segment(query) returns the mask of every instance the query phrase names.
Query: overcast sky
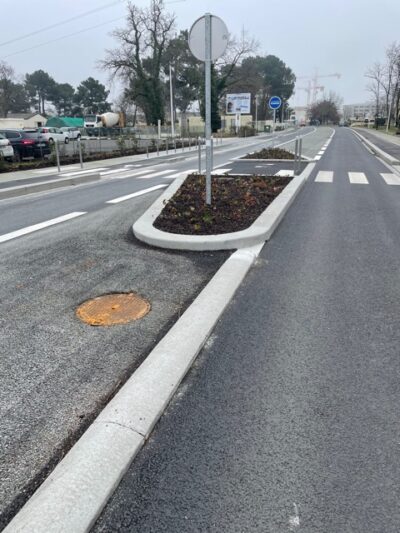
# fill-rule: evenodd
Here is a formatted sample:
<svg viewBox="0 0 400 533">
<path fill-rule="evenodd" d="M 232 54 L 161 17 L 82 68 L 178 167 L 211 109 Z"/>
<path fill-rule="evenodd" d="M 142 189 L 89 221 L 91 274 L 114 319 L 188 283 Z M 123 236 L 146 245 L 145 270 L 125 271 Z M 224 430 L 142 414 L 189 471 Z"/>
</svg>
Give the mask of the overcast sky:
<svg viewBox="0 0 400 533">
<path fill-rule="evenodd" d="M 243 28 L 260 42 L 260 53 L 278 55 L 299 77 L 313 75 L 318 68 L 319 75 L 341 73 L 341 79 L 328 77 L 319 79 L 328 93 L 332 89 L 344 98 L 344 103 L 364 102 L 370 99 L 366 87 L 365 71 L 374 61 L 383 60 L 385 49 L 392 41 L 400 40 L 400 0 L 274 0 L 188 0 L 171 2 L 166 0 L 167 8 L 175 13 L 177 18 L 177 30 L 189 28 L 194 20 L 208 11 L 223 18 L 231 33 L 240 35 Z M 30 0 L 0 0 L 2 24 L 0 36 L 0 59 L 8 62 L 20 76 L 38 69 L 46 70 L 58 83 L 67 82 L 75 86 L 89 75 L 99 79 L 113 90 L 111 96 L 116 96 L 120 88 L 108 86 L 107 73 L 97 70 L 96 61 L 104 57 L 104 50 L 116 46 L 109 32 L 116 26 L 123 26 L 126 0 L 41 0 L 37 3 Z M 306 100 L 306 93 L 298 88 L 291 105 L 303 105 Z M 74 17 L 75 20 L 21 39 L 25 35 Z M 143 7 L 149 5 L 149 0 L 136 0 L 135 4 Z M 298 87 L 305 87 L 308 80 L 298 80 Z M 80 15 L 94 9 L 98 11 L 85 16 Z M 69 35 L 82 30 L 80 34 L 73 36 Z M 42 46 L 37 46 L 49 41 L 55 41 Z"/>
</svg>

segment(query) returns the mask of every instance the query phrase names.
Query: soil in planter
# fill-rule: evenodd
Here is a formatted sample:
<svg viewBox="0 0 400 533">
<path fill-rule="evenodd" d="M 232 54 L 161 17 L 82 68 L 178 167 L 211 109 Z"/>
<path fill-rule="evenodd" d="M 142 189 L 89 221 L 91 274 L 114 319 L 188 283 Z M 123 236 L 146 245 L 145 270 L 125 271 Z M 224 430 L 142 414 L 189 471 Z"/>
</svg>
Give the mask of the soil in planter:
<svg viewBox="0 0 400 533">
<path fill-rule="evenodd" d="M 241 159 L 281 159 L 294 160 L 294 154 L 284 149 L 276 148 L 266 148 L 251 154 L 248 154 Z"/>
<path fill-rule="evenodd" d="M 211 235 L 238 231 L 248 228 L 291 180 L 291 177 L 264 176 L 212 176 L 212 206 L 205 205 L 205 175 L 192 174 L 188 176 L 180 188 L 166 204 L 163 210 L 154 222 L 156 228 L 166 232 L 189 235 Z"/>
</svg>

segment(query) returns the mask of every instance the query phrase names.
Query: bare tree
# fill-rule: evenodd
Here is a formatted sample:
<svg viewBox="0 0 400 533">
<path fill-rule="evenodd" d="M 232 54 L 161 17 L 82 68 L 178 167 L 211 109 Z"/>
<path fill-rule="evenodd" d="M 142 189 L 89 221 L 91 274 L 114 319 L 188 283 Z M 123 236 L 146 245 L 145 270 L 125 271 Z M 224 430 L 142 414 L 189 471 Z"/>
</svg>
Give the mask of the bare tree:
<svg viewBox="0 0 400 533">
<path fill-rule="evenodd" d="M 128 11 L 126 28 L 114 30 L 113 34 L 119 43 L 119 48 L 107 51 L 105 60 L 100 63 L 102 67 L 111 71 L 112 75 L 120 77 L 127 85 L 126 95 L 143 110 L 148 124 L 156 124 L 159 119 L 164 122 L 164 107 L 162 71 L 162 60 L 163 54 L 170 40 L 175 21 L 175 16 L 165 12 L 163 0 L 152 0 L 149 9 L 142 9 L 129 2 L 127 7 Z"/>
<path fill-rule="evenodd" d="M 381 94 L 382 88 L 385 82 L 385 67 L 379 62 L 375 62 L 373 66 L 368 69 L 365 76 L 371 80 L 367 86 L 367 90 L 372 93 L 374 98 L 375 104 L 375 115 L 377 119 L 381 111 L 380 106 L 381 98 Z"/>
</svg>

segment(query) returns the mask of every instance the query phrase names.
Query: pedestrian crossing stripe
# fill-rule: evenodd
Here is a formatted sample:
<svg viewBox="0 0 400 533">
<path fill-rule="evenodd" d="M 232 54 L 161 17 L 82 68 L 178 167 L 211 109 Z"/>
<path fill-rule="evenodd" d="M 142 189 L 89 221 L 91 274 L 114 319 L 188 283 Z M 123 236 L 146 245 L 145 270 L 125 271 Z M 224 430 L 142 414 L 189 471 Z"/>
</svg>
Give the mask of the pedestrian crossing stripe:
<svg viewBox="0 0 400 533">
<path fill-rule="evenodd" d="M 362 172 L 347 172 L 349 183 L 358 185 L 369 184 L 367 176 Z M 334 171 L 319 171 L 315 177 L 314 181 L 318 183 L 332 183 L 334 179 Z M 380 175 L 383 179 L 387 185 L 400 185 L 400 176 L 396 174 L 392 173 L 380 173 Z"/>
</svg>

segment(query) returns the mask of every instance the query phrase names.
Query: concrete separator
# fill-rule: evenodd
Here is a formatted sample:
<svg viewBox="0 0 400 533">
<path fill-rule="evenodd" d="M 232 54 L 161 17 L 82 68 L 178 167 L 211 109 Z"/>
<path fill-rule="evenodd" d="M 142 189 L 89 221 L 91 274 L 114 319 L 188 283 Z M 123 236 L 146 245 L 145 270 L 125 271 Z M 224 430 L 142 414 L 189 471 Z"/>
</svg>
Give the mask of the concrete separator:
<svg viewBox="0 0 400 533">
<path fill-rule="evenodd" d="M 386 162 L 391 165 L 399 165 L 400 161 L 396 158 L 387 153 L 373 143 L 359 132 L 353 129 L 351 131 L 368 147 L 372 150 L 372 152 Z"/>
<path fill-rule="evenodd" d="M 236 249 L 252 246 L 268 240 L 313 170 L 315 163 L 310 163 L 299 176 L 295 177 L 256 220 L 249 228 L 236 232 L 216 235 L 198 236 L 175 234 L 162 231 L 152 226 L 155 220 L 163 209 L 165 204 L 175 193 L 184 181 L 185 177 L 177 178 L 170 186 L 133 225 L 133 232 L 138 239 L 151 245 L 169 249 L 189 250 L 196 251 Z"/>
<path fill-rule="evenodd" d="M 93 173 L 79 176 L 64 178 L 58 178 L 51 180 L 40 182 L 4 188 L 5 189 L 0 189 L 0 200 L 35 193 L 62 187 L 87 183 L 100 180 L 100 173 Z"/>
<path fill-rule="evenodd" d="M 156 347 L 26 504 L 5 529 L 3 533 L 88 533 L 131 463 L 145 442 L 227 306 L 263 247 L 263 243 L 256 246 L 239 250 L 231 255 L 196 299 Z"/>
</svg>

